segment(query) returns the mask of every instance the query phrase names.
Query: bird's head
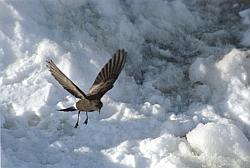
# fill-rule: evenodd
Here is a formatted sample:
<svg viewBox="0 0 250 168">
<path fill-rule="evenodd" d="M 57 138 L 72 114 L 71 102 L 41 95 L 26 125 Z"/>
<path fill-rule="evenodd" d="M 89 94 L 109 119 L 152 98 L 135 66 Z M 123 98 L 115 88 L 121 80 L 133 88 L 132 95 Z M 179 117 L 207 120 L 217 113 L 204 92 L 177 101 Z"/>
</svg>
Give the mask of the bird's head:
<svg viewBox="0 0 250 168">
<path fill-rule="evenodd" d="M 98 109 L 99 113 L 102 107 L 103 107 L 103 103 L 101 101 L 98 103 L 98 107 L 99 111 Z"/>
<path fill-rule="evenodd" d="M 100 112 L 101 109 L 103 105 L 104 104 L 100 101 L 95 101 L 95 104 L 96 110 Z"/>
</svg>

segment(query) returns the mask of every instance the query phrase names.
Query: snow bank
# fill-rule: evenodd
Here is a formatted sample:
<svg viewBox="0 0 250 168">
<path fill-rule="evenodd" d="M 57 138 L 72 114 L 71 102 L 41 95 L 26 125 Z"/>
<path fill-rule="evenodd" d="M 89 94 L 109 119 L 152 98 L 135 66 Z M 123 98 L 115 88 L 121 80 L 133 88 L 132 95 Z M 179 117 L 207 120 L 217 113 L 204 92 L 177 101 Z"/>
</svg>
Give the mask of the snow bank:
<svg viewBox="0 0 250 168">
<path fill-rule="evenodd" d="M 0 5 L 0 89 L 1 163 L 2 167 L 54 167 L 161 167 L 218 167 L 249 167 L 250 107 L 249 98 L 250 66 L 248 50 L 237 49 L 241 27 L 239 17 L 232 10 L 236 10 L 235 5 L 224 0 L 203 1 L 197 0 L 186 1 L 178 0 L 169 1 L 161 0 L 150 1 L 140 0 L 114 1 L 87 0 L 85 1 L 51 0 L 26 2 L 1 0 Z M 100 69 L 118 48 L 125 48 L 128 53 L 127 63 L 113 89 L 102 98 L 104 105 L 100 115 L 96 113 L 89 114 L 89 123 L 86 127 L 83 122 L 77 130 L 73 127 L 77 118 L 77 113 L 62 113 L 55 109 L 71 106 L 75 103 L 76 99 L 63 89 L 51 75 L 45 65 L 45 60 L 50 57 L 67 76 L 75 82 L 86 93 Z M 247 34 L 241 43 L 248 47 Z M 240 14 L 247 21 L 248 11 Z M 86 115 L 81 114 L 81 123 Z"/>
<path fill-rule="evenodd" d="M 210 167 L 250 167 L 250 143 L 244 135 L 239 128 L 231 124 L 208 123 L 204 125 L 200 124 L 194 129 L 189 133 L 187 135 L 187 140 L 190 144 L 194 151 L 198 156 L 202 160 Z"/>
<path fill-rule="evenodd" d="M 198 166 L 200 164 L 195 161 L 185 162 L 191 157 L 192 159 L 192 152 L 189 146 L 186 141 L 180 139 L 173 136 L 169 134 L 164 134 L 159 137 L 154 139 L 150 138 L 145 139 L 139 142 L 137 141 L 127 141 L 122 143 L 117 147 L 106 150 L 102 152 L 113 161 L 129 167 L 148 167 L 147 165 L 151 165 L 149 167 L 188 167 Z"/>
<path fill-rule="evenodd" d="M 249 136 L 250 134 L 249 129 L 250 131 L 250 102 L 248 101 L 250 98 L 250 92 L 249 88 L 250 76 L 249 65 L 250 67 L 249 51 L 241 51 L 234 49 L 226 55 L 220 60 L 216 60 L 212 57 L 206 58 L 198 58 L 191 66 L 189 72 L 192 83 L 199 82 L 206 86 L 202 89 L 198 88 L 195 90 L 201 94 L 208 91 L 204 90 L 208 88 L 212 91 L 212 97 L 211 101 L 220 112 L 220 114 L 226 117 L 232 118 L 241 129 Z"/>
</svg>

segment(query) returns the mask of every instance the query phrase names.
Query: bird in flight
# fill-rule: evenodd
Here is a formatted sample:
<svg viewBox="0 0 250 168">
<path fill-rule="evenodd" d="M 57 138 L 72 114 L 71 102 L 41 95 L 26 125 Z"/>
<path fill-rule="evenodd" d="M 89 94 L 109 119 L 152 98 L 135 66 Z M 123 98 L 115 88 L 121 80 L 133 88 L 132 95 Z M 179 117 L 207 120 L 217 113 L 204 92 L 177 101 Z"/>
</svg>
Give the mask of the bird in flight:
<svg viewBox="0 0 250 168">
<path fill-rule="evenodd" d="M 80 112 L 85 112 L 86 114 L 86 118 L 84 122 L 86 125 L 88 122 L 88 112 L 100 111 L 103 105 L 101 101 L 102 96 L 108 91 L 113 88 L 113 85 L 118 77 L 124 66 L 126 60 L 127 54 L 124 49 L 119 50 L 115 53 L 114 53 L 112 57 L 104 66 L 98 74 L 94 82 L 90 88 L 88 94 L 86 94 L 66 76 L 54 63 L 51 59 L 47 60 L 47 66 L 49 70 L 54 77 L 63 87 L 65 89 L 75 97 L 81 99 L 76 102 L 76 108 L 72 106 L 72 107 L 67 108 L 58 110 L 59 111 L 66 111 L 64 112 L 73 111 L 78 111 L 78 117 L 75 126 L 76 129 L 78 126 Z"/>
</svg>

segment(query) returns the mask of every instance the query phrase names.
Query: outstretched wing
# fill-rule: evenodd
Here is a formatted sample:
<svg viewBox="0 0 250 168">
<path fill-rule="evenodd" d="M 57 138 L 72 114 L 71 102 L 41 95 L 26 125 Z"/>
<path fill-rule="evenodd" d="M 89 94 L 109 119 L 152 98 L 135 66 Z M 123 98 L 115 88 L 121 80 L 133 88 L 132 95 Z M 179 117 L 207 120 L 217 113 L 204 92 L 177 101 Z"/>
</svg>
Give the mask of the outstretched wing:
<svg viewBox="0 0 250 168">
<path fill-rule="evenodd" d="M 109 61 L 105 65 L 98 74 L 93 84 L 89 90 L 89 94 L 88 92 L 87 97 L 89 99 L 99 99 L 109 90 L 113 87 L 114 82 L 115 82 L 124 66 L 126 60 L 127 52 L 126 53 L 124 49 L 120 50 L 118 50 Z"/>
<path fill-rule="evenodd" d="M 65 89 L 73 95 L 78 98 L 82 99 L 86 98 L 86 97 L 85 93 L 78 88 L 62 71 L 57 67 L 51 59 L 47 60 L 47 66 L 49 69 L 49 70 L 54 77 L 63 87 Z"/>
</svg>

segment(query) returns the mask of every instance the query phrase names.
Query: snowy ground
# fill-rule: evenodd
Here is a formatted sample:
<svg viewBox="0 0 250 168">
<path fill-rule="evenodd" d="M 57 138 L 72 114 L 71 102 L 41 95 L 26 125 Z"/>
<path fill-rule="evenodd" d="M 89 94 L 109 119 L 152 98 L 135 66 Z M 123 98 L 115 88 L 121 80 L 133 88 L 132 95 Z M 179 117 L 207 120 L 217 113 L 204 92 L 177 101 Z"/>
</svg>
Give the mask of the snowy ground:
<svg viewBox="0 0 250 168">
<path fill-rule="evenodd" d="M 250 168 L 250 163 L 250 37 L 250 3 L 245 0 L 156 0 L 152 1 L 140 0 L 78 0 L 74 1 L 62 0 L 0 0 L 0 107 L 1 137 L 1 167 L 12 168 L 39 168 L 98 167 L 183 168 L 219 168 Z M 50 58 L 77 84 L 86 92 L 100 69 L 118 48 L 125 48 L 128 52 L 128 59 L 124 70 L 112 90 L 103 97 L 104 106 L 100 115 L 96 113 L 89 114 L 89 125 L 82 125 L 86 115 L 82 115 L 80 127 L 75 130 L 74 126 L 78 113 L 66 113 L 55 111 L 59 108 L 70 106 L 77 100 L 63 89 L 50 74 L 45 65 L 45 59 Z"/>
</svg>

